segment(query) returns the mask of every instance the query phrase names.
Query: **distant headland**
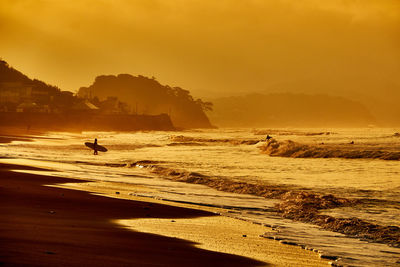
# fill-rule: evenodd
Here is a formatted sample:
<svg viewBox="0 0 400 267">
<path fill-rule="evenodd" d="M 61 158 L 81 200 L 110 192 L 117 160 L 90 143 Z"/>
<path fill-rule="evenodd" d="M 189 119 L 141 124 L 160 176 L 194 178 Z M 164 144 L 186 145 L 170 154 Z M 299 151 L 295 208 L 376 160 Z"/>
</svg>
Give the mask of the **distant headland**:
<svg viewBox="0 0 400 267">
<path fill-rule="evenodd" d="M 67 91 L 63 91 L 56 87 L 36 79 L 31 79 L 19 71 L 13 68 L 4 60 L 0 60 L 0 126 L 12 126 L 32 128 L 39 128 L 43 130 L 112 130 L 121 131 L 144 130 L 173 130 L 179 128 L 208 128 L 212 127 L 204 111 L 211 109 L 212 104 L 199 99 L 194 100 L 188 91 L 178 87 L 163 86 L 153 78 L 123 74 L 116 76 L 98 76 L 90 87 L 82 87 L 77 94 Z"/>
</svg>

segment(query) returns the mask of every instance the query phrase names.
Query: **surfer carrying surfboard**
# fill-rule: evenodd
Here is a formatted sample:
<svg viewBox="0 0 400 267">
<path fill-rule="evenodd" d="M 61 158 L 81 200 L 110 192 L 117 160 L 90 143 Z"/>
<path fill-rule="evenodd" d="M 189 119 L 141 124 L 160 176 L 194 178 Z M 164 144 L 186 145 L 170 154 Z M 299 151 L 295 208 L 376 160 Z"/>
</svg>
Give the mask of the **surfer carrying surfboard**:
<svg viewBox="0 0 400 267">
<path fill-rule="evenodd" d="M 94 155 L 98 155 L 97 146 L 97 138 L 95 138 L 93 149 L 94 151 Z"/>
<path fill-rule="evenodd" d="M 97 137 L 94 141 L 94 143 L 90 142 L 86 142 L 84 143 L 86 146 L 94 151 L 94 155 L 98 155 L 98 152 L 105 152 L 109 151 L 103 146 L 98 144 L 97 139 Z"/>
</svg>

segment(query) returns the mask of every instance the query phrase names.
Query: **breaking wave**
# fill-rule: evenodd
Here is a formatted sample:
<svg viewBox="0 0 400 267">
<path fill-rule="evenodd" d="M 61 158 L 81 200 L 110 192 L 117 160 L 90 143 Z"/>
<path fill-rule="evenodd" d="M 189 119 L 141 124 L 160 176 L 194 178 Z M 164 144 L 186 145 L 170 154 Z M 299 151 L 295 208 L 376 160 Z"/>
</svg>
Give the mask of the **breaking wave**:
<svg viewBox="0 0 400 267">
<path fill-rule="evenodd" d="M 255 135 L 266 135 L 288 135 L 307 136 L 314 136 L 329 135 L 334 134 L 336 133 L 330 132 L 308 132 L 292 130 L 283 130 L 269 129 L 257 130 L 259 129 L 255 129 L 251 132 Z"/>
<path fill-rule="evenodd" d="M 153 144 L 150 143 L 146 144 L 117 144 L 107 145 L 107 148 L 111 150 L 119 150 L 117 151 L 126 150 L 131 150 L 144 148 L 155 147 L 162 147 L 161 145 Z"/>
<path fill-rule="evenodd" d="M 318 145 L 302 144 L 289 140 L 283 141 L 279 141 L 275 139 L 269 139 L 264 145 L 260 146 L 261 151 L 266 154 L 272 156 L 299 158 L 335 158 L 358 159 L 372 159 L 395 160 L 400 160 L 400 151 L 390 151 L 379 148 L 356 146 L 349 144 L 322 144 Z"/>
<path fill-rule="evenodd" d="M 175 142 L 167 144 L 167 146 L 206 146 L 206 144 L 198 142 Z"/>
<path fill-rule="evenodd" d="M 256 144 L 261 141 L 260 140 L 250 139 L 233 139 L 227 138 L 223 139 L 223 138 L 219 139 L 207 138 L 193 137 L 180 135 L 178 136 L 172 136 L 171 135 L 170 140 L 174 142 L 185 143 L 228 143 L 234 145 L 252 145 Z"/>
<path fill-rule="evenodd" d="M 195 172 L 174 169 L 158 165 L 153 161 L 141 161 L 130 164 L 131 167 L 142 167 L 146 168 L 151 172 L 168 179 L 181 182 L 205 185 L 212 188 L 222 191 L 243 194 L 248 194 L 281 200 L 275 207 L 277 213 L 283 217 L 297 221 L 311 223 L 319 226 L 327 230 L 333 231 L 345 234 L 352 237 L 360 238 L 376 242 L 385 243 L 395 247 L 400 247 L 400 228 L 396 226 L 384 226 L 372 223 L 356 218 L 338 218 L 328 215 L 324 215 L 319 212 L 322 210 L 350 206 L 354 206 L 361 203 L 360 200 L 356 200 L 337 197 L 331 194 L 324 194 L 306 191 L 302 189 L 281 185 L 264 185 L 235 181 L 220 177 L 214 178 Z"/>
</svg>

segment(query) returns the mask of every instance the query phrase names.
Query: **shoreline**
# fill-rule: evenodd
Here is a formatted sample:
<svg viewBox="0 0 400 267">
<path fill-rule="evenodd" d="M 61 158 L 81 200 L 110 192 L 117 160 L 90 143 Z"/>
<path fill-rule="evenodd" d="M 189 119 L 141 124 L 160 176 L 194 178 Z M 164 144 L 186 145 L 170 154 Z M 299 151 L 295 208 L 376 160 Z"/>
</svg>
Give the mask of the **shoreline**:
<svg viewBox="0 0 400 267">
<path fill-rule="evenodd" d="M 44 266 L 66 263 L 70 266 L 76 266 L 96 262 L 102 265 L 119 266 L 128 264 L 151 265 L 155 264 L 179 266 L 195 265 L 244 266 L 307 264 L 311 266 L 326 266 L 329 261 L 319 258 L 317 254 L 294 246 L 285 245 L 278 242 L 260 237 L 242 236 L 238 239 L 259 246 L 268 260 L 263 261 L 247 252 L 242 253 L 232 250 L 229 233 L 239 235 L 231 229 L 244 229 L 261 226 L 217 215 L 211 210 L 200 210 L 199 207 L 166 204 L 159 201 L 140 200 L 122 192 L 115 193 L 115 189 L 106 185 L 102 188 L 97 184 L 97 193 L 92 184 L 81 180 L 10 171 L 10 169 L 20 169 L 43 170 L 34 168 L 14 165 L 0 164 L 2 199 L 2 231 L 1 260 L 4 266 L 24 265 L 29 266 L 39 265 Z M 127 226 L 125 222 L 147 222 L 147 230 Z M 210 240 L 222 244 L 222 250 L 207 244 Z M 202 233 L 192 234 L 193 229 L 203 224 Z M 171 221 L 175 221 L 173 225 L 179 228 L 171 228 Z M 184 222 L 186 226 L 181 228 L 179 222 Z M 204 242 L 199 249 L 196 243 Z M 233 220 L 227 225 L 227 220 Z M 100 251 L 105 254 L 99 256 Z M 264 232 L 268 230 L 264 226 Z"/>
<path fill-rule="evenodd" d="M 247 258 L 197 249 L 189 242 L 146 233 L 130 231 L 113 223 L 114 219 L 149 218 L 190 218 L 202 216 L 214 216 L 209 212 L 144 202 L 108 198 L 101 196 L 93 195 L 88 192 L 44 186 L 68 182 L 79 183 L 83 180 L 78 180 L 10 171 L 10 169 L 27 169 L 42 170 L 14 165 L 0 164 L 1 206 L 1 238 L 0 252 L 2 266 L 57 266 L 61 265 L 72 266 L 118 266 L 169 265 L 178 266 L 218 264 L 223 266 L 226 261 L 235 266 L 261 266 L 260 262 Z"/>
</svg>

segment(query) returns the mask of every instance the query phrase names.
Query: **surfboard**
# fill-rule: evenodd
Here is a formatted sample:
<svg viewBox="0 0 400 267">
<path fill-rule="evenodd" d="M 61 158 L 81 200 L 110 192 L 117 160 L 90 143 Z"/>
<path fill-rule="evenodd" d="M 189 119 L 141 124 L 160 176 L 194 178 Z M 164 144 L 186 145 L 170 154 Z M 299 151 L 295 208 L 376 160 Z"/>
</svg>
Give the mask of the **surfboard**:
<svg viewBox="0 0 400 267">
<path fill-rule="evenodd" d="M 107 152 L 108 150 L 104 147 L 100 145 L 96 144 L 98 145 L 96 145 L 97 151 L 102 152 Z M 94 150 L 94 143 L 89 142 L 85 142 L 85 145 L 93 150 Z"/>
</svg>

